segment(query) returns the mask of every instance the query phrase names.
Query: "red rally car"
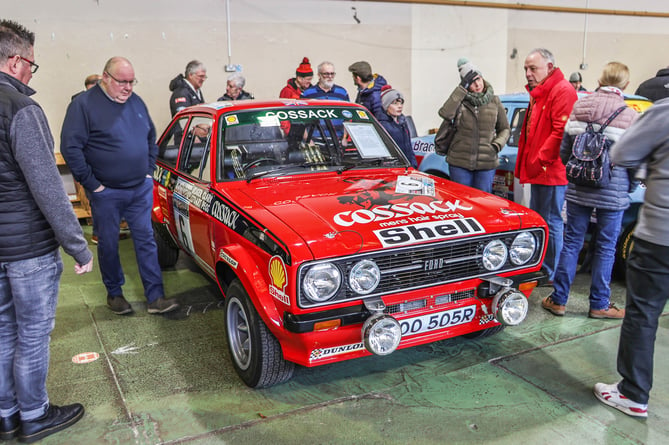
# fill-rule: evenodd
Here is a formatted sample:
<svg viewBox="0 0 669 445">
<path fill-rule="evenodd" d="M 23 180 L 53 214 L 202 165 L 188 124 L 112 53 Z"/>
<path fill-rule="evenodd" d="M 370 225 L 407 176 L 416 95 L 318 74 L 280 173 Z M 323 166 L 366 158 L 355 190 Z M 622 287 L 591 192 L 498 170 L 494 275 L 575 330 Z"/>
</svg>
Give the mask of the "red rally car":
<svg viewBox="0 0 669 445">
<path fill-rule="evenodd" d="M 162 267 L 173 266 L 182 249 L 218 284 L 225 299 L 225 327 L 234 369 L 249 387 L 267 387 L 290 379 L 296 364 L 310 367 L 374 354 L 386 355 L 403 348 L 463 335 L 473 337 L 488 335 L 525 320 L 528 308 L 527 297 L 544 276 L 540 270 L 548 233 L 546 224 L 538 214 L 513 202 L 413 170 L 395 143 L 366 109 L 353 103 L 333 101 L 288 100 L 221 102 L 187 108 L 176 115 L 159 140 L 159 153 L 154 178 L 154 228 Z"/>
</svg>

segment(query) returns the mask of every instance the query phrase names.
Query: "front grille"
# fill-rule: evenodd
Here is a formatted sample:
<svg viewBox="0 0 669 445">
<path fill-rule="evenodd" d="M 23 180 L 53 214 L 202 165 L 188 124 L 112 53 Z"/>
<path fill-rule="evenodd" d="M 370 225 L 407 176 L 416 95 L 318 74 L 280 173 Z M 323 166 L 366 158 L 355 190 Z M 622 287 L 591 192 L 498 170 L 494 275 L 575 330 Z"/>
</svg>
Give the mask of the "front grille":
<svg viewBox="0 0 669 445">
<path fill-rule="evenodd" d="M 328 260 L 338 266 L 342 273 L 342 286 L 336 295 L 326 303 L 314 304 L 299 293 L 298 298 L 301 307 L 310 307 L 326 305 L 348 300 L 379 296 L 484 276 L 535 266 L 540 261 L 544 239 L 544 230 L 535 228 L 532 232 L 537 240 L 537 249 L 532 259 L 520 267 L 513 264 L 508 260 L 500 270 L 492 272 L 484 268 L 481 258 L 484 247 L 493 239 L 500 239 L 510 247 L 518 231 L 474 237 L 432 244 L 414 246 L 406 248 L 381 251 L 339 259 Z M 381 282 L 372 294 L 360 295 L 353 291 L 348 284 L 349 273 L 354 265 L 364 259 L 375 261 L 381 272 Z M 309 265 L 303 265 L 300 269 L 300 283 L 302 277 Z"/>
<path fill-rule="evenodd" d="M 414 300 L 396 304 L 388 305 L 383 312 L 387 314 L 409 313 L 421 310 L 427 307 L 438 307 L 446 304 L 450 304 L 462 300 L 475 297 L 476 293 L 475 289 L 471 289 L 469 290 L 459 291 L 449 294 L 432 296 L 427 299 Z"/>
</svg>

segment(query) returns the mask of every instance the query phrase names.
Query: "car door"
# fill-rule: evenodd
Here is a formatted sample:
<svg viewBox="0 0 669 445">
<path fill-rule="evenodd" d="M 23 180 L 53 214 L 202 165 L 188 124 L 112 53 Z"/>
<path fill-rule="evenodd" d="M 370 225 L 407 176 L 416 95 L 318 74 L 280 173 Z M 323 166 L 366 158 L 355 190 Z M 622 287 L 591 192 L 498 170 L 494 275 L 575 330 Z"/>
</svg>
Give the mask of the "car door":
<svg viewBox="0 0 669 445">
<path fill-rule="evenodd" d="M 176 175 L 174 186 L 166 199 L 170 201 L 167 205 L 173 218 L 174 230 L 178 242 L 185 251 L 189 253 L 202 268 L 213 274 L 213 254 L 210 241 L 211 231 L 211 224 L 208 212 L 211 200 L 210 187 L 210 152 L 212 140 L 213 118 L 209 116 L 194 115 L 183 127 L 182 140 L 175 166 Z"/>
</svg>

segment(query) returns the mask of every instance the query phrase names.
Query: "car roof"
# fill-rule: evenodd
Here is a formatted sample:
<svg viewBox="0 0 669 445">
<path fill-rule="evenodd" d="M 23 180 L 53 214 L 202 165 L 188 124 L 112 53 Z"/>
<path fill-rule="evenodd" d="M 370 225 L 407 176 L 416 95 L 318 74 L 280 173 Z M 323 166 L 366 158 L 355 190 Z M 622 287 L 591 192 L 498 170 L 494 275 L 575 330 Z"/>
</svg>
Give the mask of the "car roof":
<svg viewBox="0 0 669 445">
<path fill-rule="evenodd" d="M 529 102 L 529 93 L 525 92 L 518 92 L 514 93 L 500 94 L 499 97 L 502 102 Z M 651 101 L 643 96 L 636 95 L 623 93 L 625 99 L 632 100 L 640 100 Z M 589 92 L 578 92 L 579 98 L 592 93 L 593 92 L 587 91 Z"/>
<path fill-rule="evenodd" d="M 364 108 L 358 104 L 350 102 L 331 100 L 301 99 L 274 99 L 270 100 L 252 100 L 230 101 L 220 101 L 192 106 L 180 111 L 177 116 L 199 112 L 203 112 L 208 114 L 220 112 L 220 113 L 232 111 L 242 111 L 258 109 L 281 108 L 288 106 L 293 107 L 349 107 Z"/>
</svg>

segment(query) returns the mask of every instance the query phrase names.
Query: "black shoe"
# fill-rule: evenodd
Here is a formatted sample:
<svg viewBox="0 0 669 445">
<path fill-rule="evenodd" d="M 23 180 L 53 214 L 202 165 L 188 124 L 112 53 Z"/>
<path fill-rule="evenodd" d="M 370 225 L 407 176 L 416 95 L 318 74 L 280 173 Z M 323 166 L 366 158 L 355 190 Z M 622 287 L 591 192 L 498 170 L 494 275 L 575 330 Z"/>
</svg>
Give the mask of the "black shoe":
<svg viewBox="0 0 669 445">
<path fill-rule="evenodd" d="M 108 295 L 107 298 L 107 304 L 110 309 L 116 314 L 121 315 L 128 314 L 133 312 L 131 305 L 125 299 L 123 295 L 113 297 Z"/>
<path fill-rule="evenodd" d="M 19 428 L 20 422 L 20 415 L 18 411 L 16 413 L 8 417 L 0 417 L 0 440 L 10 440 L 14 438 Z"/>
<path fill-rule="evenodd" d="M 53 405 L 49 405 L 45 414 L 40 418 L 30 421 L 23 421 L 18 436 L 20 442 L 31 443 L 67 428 L 75 423 L 83 417 L 84 413 L 84 407 L 78 403 L 61 407 Z"/>
<path fill-rule="evenodd" d="M 179 304 L 175 298 L 167 299 L 161 297 L 156 300 L 152 302 L 147 305 L 147 312 L 153 314 L 158 313 L 160 314 L 170 312 L 175 310 L 179 308 Z"/>
</svg>

